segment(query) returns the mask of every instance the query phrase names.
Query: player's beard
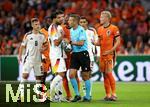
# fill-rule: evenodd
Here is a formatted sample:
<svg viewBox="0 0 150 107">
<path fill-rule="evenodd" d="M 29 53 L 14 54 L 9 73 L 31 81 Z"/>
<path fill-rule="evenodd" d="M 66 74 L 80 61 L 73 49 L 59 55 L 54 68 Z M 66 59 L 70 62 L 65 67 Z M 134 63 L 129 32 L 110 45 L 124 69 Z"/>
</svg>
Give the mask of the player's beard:
<svg viewBox="0 0 150 107">
<path fill-rule="evenodd" d="M 38 27 L 34 30 L 38 31 L 42 28 L 40 27 Z"/>
</svg>

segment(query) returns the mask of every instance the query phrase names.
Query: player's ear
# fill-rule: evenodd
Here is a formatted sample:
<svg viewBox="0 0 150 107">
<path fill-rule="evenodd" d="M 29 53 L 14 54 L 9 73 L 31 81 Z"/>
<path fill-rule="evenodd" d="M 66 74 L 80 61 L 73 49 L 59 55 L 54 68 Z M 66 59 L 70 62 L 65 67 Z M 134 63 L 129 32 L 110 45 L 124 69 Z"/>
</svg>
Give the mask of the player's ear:
<svg viewBox="0 0 150 107">
<path fill-rule="evenodd" d="M 33 28 L 33 23 L 31 23 L 31 27 Z"/>
</svg>

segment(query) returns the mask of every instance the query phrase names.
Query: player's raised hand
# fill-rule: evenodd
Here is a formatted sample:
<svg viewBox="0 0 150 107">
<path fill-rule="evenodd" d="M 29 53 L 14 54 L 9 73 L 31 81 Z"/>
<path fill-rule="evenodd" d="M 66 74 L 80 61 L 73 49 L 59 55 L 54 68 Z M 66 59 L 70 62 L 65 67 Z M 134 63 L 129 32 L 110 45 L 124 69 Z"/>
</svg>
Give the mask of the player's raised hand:
<svg viewBox="0 0 150 107">
<path fill-rule="evenodd" d="M 69 44 L 70 42 L 67 38 L 63 38 L 63 40 Z"/>
</svg>

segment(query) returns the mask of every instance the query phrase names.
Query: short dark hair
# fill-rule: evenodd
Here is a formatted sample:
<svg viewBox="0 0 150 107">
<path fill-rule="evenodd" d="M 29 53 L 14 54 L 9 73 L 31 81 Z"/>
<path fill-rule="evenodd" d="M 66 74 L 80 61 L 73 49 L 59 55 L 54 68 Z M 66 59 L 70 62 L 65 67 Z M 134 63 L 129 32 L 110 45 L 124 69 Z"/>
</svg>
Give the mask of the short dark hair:
<svg viewBox="0 0 150 107">
<path fill-rule="evenodd" d="M 65 13 L 61 10 L 57 10 L 54 12 L 53 11 L 50 17 L 52 21 L 54 19 L 58 16 L 57 15 Z"/>
<path fill-rule="evenodd" d="M 50 19 L 50 16 L 46 16 L 45 15 L 44 20 Z"/>
<path fill-rule="evenodd" d="M 72 17 L 79 22 L 80 18 L 80 16 L 76 14 L 70 14 L 69 17 Z"/>
<path fill-rule="evenodd" d="M 40 20 L 37 18 L 32 18 L 31 20 L 31 24 L 38 21 Z"/>
<path fill-rule="evenodd" d="M 85 19 L 88 23 L 89 21 L 88 20 L 85 16 L 81 16 L 80 19 Z"/>
</svg>

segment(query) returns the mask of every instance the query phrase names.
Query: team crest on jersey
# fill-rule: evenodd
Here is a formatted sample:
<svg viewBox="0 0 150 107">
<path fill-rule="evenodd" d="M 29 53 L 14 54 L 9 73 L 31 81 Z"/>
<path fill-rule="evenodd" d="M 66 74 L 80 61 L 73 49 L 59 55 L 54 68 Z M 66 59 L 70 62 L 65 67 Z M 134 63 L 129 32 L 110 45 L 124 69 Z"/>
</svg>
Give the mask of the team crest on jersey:
<svg viewBox="0 0 150 107">
<path fill-rule="evenodd" d="M 31 40 L 33 40 L 32 36 L 30 39 Z"/>
<path fill-rule="evenodd" d="M 106 33 L 107 36 L 110 36 L 111 32 L 110 30 L 107 30 Z"/>
</svg>

